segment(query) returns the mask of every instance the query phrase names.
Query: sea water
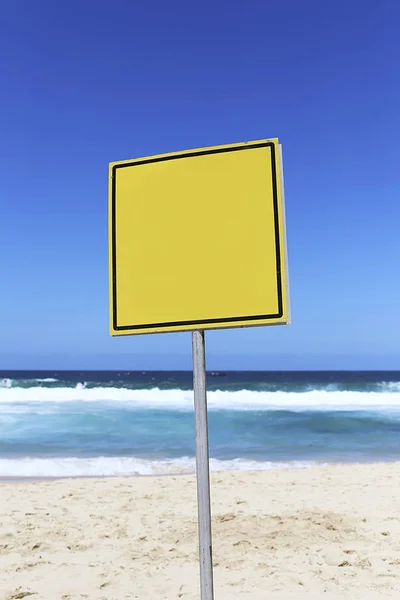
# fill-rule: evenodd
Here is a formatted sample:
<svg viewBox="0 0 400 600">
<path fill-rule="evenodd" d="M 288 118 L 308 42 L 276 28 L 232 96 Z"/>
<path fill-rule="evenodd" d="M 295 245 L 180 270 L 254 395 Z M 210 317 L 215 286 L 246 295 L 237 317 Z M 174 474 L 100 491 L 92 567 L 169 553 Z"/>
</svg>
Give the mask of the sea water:
<svg viewBox="0 0 400 600">
<path fill-rule="evenodd" d="M 192 377 L 190 372 L 9 372 L 0 372 L 0 477 L 46 477 L 139 475 L 192 473 L 195 469 L 195 458 Z M 372 462 L 400 460 L 400 372 L 208 372 L 208 391 L 210 453 L 212 469 L 265 469 L 294 467 L 305 468 L 333 462 Z"/>
</svg>

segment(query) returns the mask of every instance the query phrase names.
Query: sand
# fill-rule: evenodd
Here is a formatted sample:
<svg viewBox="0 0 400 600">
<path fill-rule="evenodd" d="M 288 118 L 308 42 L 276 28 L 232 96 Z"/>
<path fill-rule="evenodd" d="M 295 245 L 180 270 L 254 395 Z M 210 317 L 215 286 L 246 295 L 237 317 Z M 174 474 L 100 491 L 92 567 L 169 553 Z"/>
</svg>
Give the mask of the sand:
<svg viewBox="0 0 400 600">
<path fill-rule="evenodd" d="M 285 598 L 336 599 L 347 597 L 357 599 L 400 597 L 400 463 L 370 465 L 339 465 L 310 469 L 257 472 L 221 472 L 212 474 L 212 498 L 216 600 Z M 196 489 L 194 476 L 153 478 L 78 479 L 0 484 L 0 598 L 9 600 L 27 598 L 49 600 L 199 599 L 197 550 Z"/>
</svg>

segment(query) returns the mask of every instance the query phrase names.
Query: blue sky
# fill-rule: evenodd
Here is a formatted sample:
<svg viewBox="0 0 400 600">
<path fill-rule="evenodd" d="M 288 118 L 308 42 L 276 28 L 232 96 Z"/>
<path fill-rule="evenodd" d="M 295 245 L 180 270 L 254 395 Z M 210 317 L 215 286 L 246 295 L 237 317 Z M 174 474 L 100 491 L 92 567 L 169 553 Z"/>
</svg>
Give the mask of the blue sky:
<svg viewBox="0 0 400 600">
<path fill-rule="evenodd" d="M 0 364 L 1 368 L 191 368 L 190 334 L 111 338 L 108 333 L 107 170 L 110 161 L 196 147 L 278 136 L 283 144 L 292 317 L 292 326 L 209 332 L 206 337 L 209 368 L 287 369 L 296 368 L 400 368 L 400 242 L 400 177 L 398 144 L 400 93 L 398 28 L 400 7 L 396 0 L 322 2 L 318 0 L 183 2 L 76 1 L 16 0 L 3 4 L 0 31 L 2 90 L 0 97 L 0 170 L 1 226 Z"/>
</svg>

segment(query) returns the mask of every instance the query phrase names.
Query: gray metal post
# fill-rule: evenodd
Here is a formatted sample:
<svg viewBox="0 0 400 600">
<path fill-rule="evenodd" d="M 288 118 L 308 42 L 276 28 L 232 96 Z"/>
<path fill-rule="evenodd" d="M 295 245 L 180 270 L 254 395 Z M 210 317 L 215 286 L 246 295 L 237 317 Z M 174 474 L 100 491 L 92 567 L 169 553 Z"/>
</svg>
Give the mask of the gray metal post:
<svg viewBox="0 0 400 600">
<path fill-rule="evenodd" d="M 192 336 L 193 374 L 195 423 L 196 429 L 196 463 L 197 485 L 198 516 L 200 574 L 201 600 L 214 600 L 213 581 L 212 546 L 211 521 L 210 492 L 209 463 L 208 434 L 206 379 L 205 346 L 204 331 L 193 331 Z"/>
</svg>

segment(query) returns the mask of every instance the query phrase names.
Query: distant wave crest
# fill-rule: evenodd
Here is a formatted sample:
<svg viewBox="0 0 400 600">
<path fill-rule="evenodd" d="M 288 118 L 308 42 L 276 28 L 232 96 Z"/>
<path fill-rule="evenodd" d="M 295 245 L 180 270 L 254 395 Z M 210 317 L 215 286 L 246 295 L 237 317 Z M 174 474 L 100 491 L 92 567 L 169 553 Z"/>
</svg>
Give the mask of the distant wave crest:
<svg viewBox="0 0 400 600">
<path fill-rule="evenodd" d="M 376 392 L 311 390 L 306 392 L 275 392 L 240 390 L 242 391 L 209 391 L 208 396 L 208 403 L 210 410 L 265 410 L 272 409 L 297 410 L 302 409 L 355 410 L 366 408 L 400 407 L 400 389 L 393 385 Z M 120 388 L 101 387 L 86 389 L 56 387 L 52 388 L 33 387 L 27 388 L 13 387 L 9 388 L 0 388 L 0 404 L 52 403 L 79 402 L 128 403 L 134 407 L 170 410 L 193 410 L 193 392 L 180 390 L 161 390 L 157 388 L 136 390 Z"/>
</svg>

